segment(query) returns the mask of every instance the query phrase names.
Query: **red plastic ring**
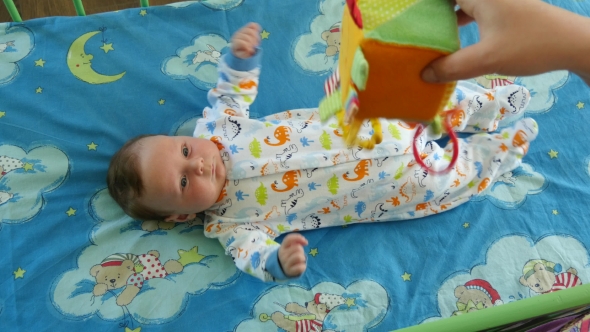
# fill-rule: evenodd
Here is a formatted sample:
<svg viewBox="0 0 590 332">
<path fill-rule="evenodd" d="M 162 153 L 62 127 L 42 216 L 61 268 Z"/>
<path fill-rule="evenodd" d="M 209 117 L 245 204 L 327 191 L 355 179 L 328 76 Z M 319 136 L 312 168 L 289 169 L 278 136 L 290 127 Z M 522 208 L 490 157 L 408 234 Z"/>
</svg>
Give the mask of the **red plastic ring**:
<svg viewBox="0 0 590 332">
<path fill-rule="evenodd" d="M 438 175 L 446 174 L 447 173 L 454 168 L 455 165 L 458 158 L 459 150 L 458 145 L 458 138 L 455 132 L 454 132 L 450 123 L 450 119 L 454 111 L 448 111 L 443 124 L 448 134 L 453 145 L 453 152 L 450 164 L 445 169 L 441 170 L 435 170 L 427 166 L 422 160 L 419 155 L 416 143 L 418 138 L 425 128 L 423 124 L 418 124 L 418 126 L 413 139 L 413 154 L 416 161 L 422 168 L 426 169 L 429 174 Z"/>
</svg>

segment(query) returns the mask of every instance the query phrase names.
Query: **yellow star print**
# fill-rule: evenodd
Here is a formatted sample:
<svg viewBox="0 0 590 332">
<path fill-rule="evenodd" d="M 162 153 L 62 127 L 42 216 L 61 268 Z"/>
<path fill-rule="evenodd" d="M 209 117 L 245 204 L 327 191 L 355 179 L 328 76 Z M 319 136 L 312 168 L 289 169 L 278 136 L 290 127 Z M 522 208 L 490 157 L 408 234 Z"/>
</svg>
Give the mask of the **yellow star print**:
<svg viewBox="0 0 590 332">
<path fill-rule="evenodd" d="M 552 211 L 553 215 L 558 215 L 559 214 L 558 210 L 553 209 L 555 210 Z"/>
<path fill-rule="evenodd" d="M 465 228 L 466 228 L 470 227 L 470 223 L 466 222 L 463 224 L 464 229 Z"/>
<path fill-rule="evenodd" d="M 6 114 L 6 112 L 0 111 L 0 118 L 4 117 Z"/>
<path fill-rule="evenodd" d="M 36 93 L 38 94 L 42 93 L 43 89 L 44 88 L 39 87 L 36 89 Z"/>
<path fill-rule="evenodd" d="M 271 33 L 265 30 L 264 29 L 261 33 L 261 39 L 268 39 L 270 34 Z"/>
<path fill-rule="evenodd" d="M 16 271 L 13 272 L 14 276 L 14 279 L 23 278 L 24 278 L 24 273 L 26 273 L 26 270 L 24 270 L 19 267 Z"/>
<path fill-rule="evenodd" d="M 35 61 L 35 66 L 45 67 L 44 66 L 44 65 L 46 61 L 41 58 L 41 59 Z"/>
<path fill-rule="evenodd" d="M 114 51 L 114 48 L 112 47 L 112 43 L 106 44 L 108 43 L 104 43 L 102 44 L 104 45 L 99 48 L 101 49 L 106 53 L 108 53 L 110 51 Z"/>
<path fill-rule="evenodd" d="M 99 146 L 93 142 L 89 143 L 91 144 L 87 144 L 88 150 L 94 150 L 96 151 L 97 150 L 97 146 Z"/>
<path fill-rule="evenodd" d="M 29 162 L 25 163 L 23 166 L 23 169 L 26 171 L 33 170 L 33 164 L 31 163 L 27 163 Z"/>
<path fill-rule="evenodd" d="M 205 256 L 198 253 L 198 246 L 195 246 L 188 251 L 182 250 L 183 249 L 178 250 L 179 258 L 178 262 L 179 261 L 183 267 L 191 263 L 197 263 L 201 261 L 201 260 L 205 258 Z"/>
<path fill-rule="evenodd" d="M 345 302 L 345 304 L 349 307 L 354 306 L 355 304 L 355 299 L 353 298 L 347 298 Z"/>
<path fill-rule="evenodd" d="M 402 275 L 401 274 L 401 278 L 405 281 L 411 281 L 411 274 L 410 274 L 406 272 Z"/>
<path fill-rule="evenodd" d="M 159 105 L 164 105 L 165 101 L 164 99 L 161 99 L 158 101 Z"/>
<path fill-rule="evenodd" d="M 584 108 L 585 104 L 583 102 L 579 101 L 577 105 L 576 105 L 578 109 L 580 109 Z"/>
<path fill-rule="evenodd" d="M 314 257 L 319 253 L 317 248 L 312 248 L 309 253 L 311 255 Z"/>
<path fill-rule="evenodd" d="M 142 9 L 140 12 L 140 15 L 143 16 L 147 15 L 147 11 Z"/>
<path fill-rule="evenodd" d="M 125 332 L 139 332 L 141 331 L 141 327 L 139 327 L 135 329 L 132 330 L 128 327 L 126 327 L 125 330 Z"/>
<path fill-rule="evenodd" d="M 557 158 L 558 156 L 558 152 L 553 150 L 552 148 L 549 153 L 548 151 L 548 153 L 551 159 Z"/>
<path fill-rule="evenodd" d="M 75 214 L 77 210 L 76 210 L 71 207 L 70 206 L 69 210 L 66 211 L 66 214 L 69 216 L 67 217 L 75 216 Z"/>
</svg>

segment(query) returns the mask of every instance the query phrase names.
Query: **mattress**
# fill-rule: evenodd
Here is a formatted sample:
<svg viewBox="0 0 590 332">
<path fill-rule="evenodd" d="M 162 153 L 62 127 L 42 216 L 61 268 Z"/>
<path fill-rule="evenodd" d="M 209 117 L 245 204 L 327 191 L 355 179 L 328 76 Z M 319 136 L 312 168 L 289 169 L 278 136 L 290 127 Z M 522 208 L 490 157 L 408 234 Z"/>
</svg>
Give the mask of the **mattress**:
<svg viewBox="0 0 590 332">
<path fill-rule="evenodd" d="M 261 24 L 262 70 L 258 98 L 249 111 L 253 119 L 286 110 L 316 107 L 323 96 L 323 84 L 337 66 L 338 55 L 333 46 L 345 1 L 206 0 L 182 2 L 160 7 L 144 7 L 80 17 L 50 17 L 0 25 L 0 271 L 0 329 L 6 331 L 61 330 L 110 331 L 172 331 L 384 331 L 412 326 L 539 296 L 546 291 L 567 288 L 590 282 L 588 207 L 590 200 L 590 141 L 586 130 L 590 121 L 590 90 L 580 78 L 564 70 L 526 77 L 487 75 L 470 80 L 488 88 L 517 83 L 531 91 L 532 100 L 522 116 L 536 119 L 540 132 L 520 166 L 494 183 L 479 196 L 453 210 L 416 220 L 353 224 L 304 232 L 307 239 L 308 270 L 301 278 L 267 284 L 239 271 L 218 242 L 204 236 L 202 218 L 179 224 L 135 220 L 125 215 L 108 194 L 105 179 L 110 158 L 126 140 L 141 134 L 190 135 L 207 102 L 206 92 L 216 84 L 218 55 L 228 51 L 231 34 L 249 21 Z M 146 280 L 135 295 L 124 287 L 105 291 L 97 278 L 127 278 L 130 268 L 136 272 L 148 268 L 148 258 L 165 269 L 167 261 L 179 261 L 183 270 Z M 561 7 L 589 17 L 589 1 L 549 1 Z M 473 24 L 460 28 L 463 47 L 478 41 L 478 28 Z M 326 303 L 326 298 L 333 299 L 321 313 L 314 304 Z M 135 263 L 126 269 L 125 260 Z"/>
</svg>

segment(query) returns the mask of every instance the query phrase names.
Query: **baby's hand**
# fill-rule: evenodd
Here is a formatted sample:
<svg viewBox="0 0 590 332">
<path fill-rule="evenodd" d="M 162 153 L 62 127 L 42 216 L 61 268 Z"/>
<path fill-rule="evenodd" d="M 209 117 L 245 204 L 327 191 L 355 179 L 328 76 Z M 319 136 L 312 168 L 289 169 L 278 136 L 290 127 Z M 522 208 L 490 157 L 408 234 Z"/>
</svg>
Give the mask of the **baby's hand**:
<svg viewBox="0 0 590 332">
<path fill-rule="evenodd" d="M 260 26 L 256 23 L 249 23 L 233 34 L 231 41 L 231 50 L 234 56 L 244 59 L 248 58 L 252 56 L 256 53 L 256 49 L 260 43 Z"/>
<path fill-rule="evenodd" d="M 287 277 L 295 277 L 304 273 L 306 269 L 306 255 L 303 248 L 309 243 L 301 234 L 293 233 L 286 236 L 281 245 L 278 252 L 278 257 L 283 271 Z"/>
</svg>

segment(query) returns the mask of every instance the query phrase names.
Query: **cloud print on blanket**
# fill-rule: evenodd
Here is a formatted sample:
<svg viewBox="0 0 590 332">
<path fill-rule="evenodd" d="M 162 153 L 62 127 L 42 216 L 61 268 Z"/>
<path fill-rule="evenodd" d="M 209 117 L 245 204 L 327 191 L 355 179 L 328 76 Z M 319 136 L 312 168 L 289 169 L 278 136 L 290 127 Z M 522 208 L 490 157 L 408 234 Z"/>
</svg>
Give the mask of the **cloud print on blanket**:
<svg viewBox="0 0 590 332">
<path fill-rule="evenodd" d="M 292 55 L 296 63 L 306 72 L 321 75 L 326 74 L 336 69 L 338 63 L 340 40 L 340 23 L 345 2 L 341 0 L 325 0 L 320 2 L 319 7 L 320 14 L 313 19 L 310 25 L 310 30 L 296 38 L 292 46 Z"/>
<path fill-rule="evenodd" d="M 66 178 L 69 171 L 69 161 L 65 153 L 55 147 L 49 146 L 39 146 L 27 151 L 17 146 L 11 145 L 0 145 L 0 223 L 9 223 L 14 224 L 26 222 L 30 220 L 41 211 L 45 203 L 44 195 L 61 186 Z"/>
<path fill-rule="evenodd" d="M 550 275 L 554 275 L 556 283 L 560 276 L 569 275 L 569 282 L 561 288 L 569 288 L 577 284 L 590 282 L 589 252 L 587 248 L 573 236 L 559 234 L 543 237 L 534 242 L 529 236 L 511 235 L 500 238 L 490 246 L 486 254 L 484 263 L 471 268 L 468 273 L 461 271 L 454 273 L 443 282 L 437 294 L 439 317 L 431 317 L 421 323 L 428 322 L 456 314 L 459 309 L 466 310 L 456 303 L 461 302 L 456 296 L 456 289 L 462 290 L 465 285 L 472 289 L 486 289 L 487 295 L 492 297 L 493 305 L 499 305 L 540 294 L 523 285 L 520 280 L 525 270 L 534 277 L 530 262 L 543 264 Z M 568 253 L 567 257 L 563 256 L 564 251 Z"/>
<path fill-rule="evenodd" d="M 59 275 L 52 285 L 51 300 L 57 310 L 72 319 L 84 319 L 95 314 L 104 320 L 113 321 L 133 319 L 142 324 L 160 324 L 175 319 L 184 311 L 191 297 L 186 295 L 198 295 L 210 289 L 223 287 L 233 282 L 241 274 L 216 240 L 205 238 L 202 226 L 186 223 L 150 232 L 142 229 L 141 223 L 126 216 L 111 198 L 107 190 L 103 189 L 95 194 L 90 201 L 91 215 L 97 220 L 97 225 L 91 234 L 92 245 L 85 248 L 78 258 L 76 267 Z M 129 295 L 134 276 L 125 277 L 127 284 L 121 284 L 119 288 L 109 290 L 103 295 L 94 296 L 98 283 L 94 274 L 98 271 L 102 271 L 108 276 L 108 269 L 120 268 L 126 259 L 134 261 L 136 274 L 145 275 L 145 280 L 140 280 L 139 293 Z M 163 273 L 152 268 L 144 260 L 150 258 L 163 266 L 166 271 L 163 276 L 147 277 L 146 272 Z M 167 237 L 163 242 L 162 236 Z"/>
<path fill-rule="evenodd" d="M 170 4 L 166 5 L 178 8 L 186 7 L 198 3 L 210 8 L 218 10 L 228 10 L 236 7 L 240 5 L 244 0 L 203 0 L 199 1 L 187 1 Z"/>
<path fill-rule="evenodd" d="M 258 331 L 303 331 L 306 325 L 309 331 L 366 331 L 378 325 L 382 320 L 389 309 L 389 298 L 385 289 L 379 284 L 370 280 L 359 280 L 346 287 L 330 282 L 321 282 L 309 290 L 297 285 L 282 285 L 271 288 L 255 303 L 251 313 L 251 317 L 243 321 L 235 328 L 235 332 Z M 296 325 L 301 327 L 296 329 Z"/>
<path fill-rule="evenodd" d="M 473 201 L 481 201 L 487 199 L 491 201 L 496 206 L 502 208 L 516 209 L 522 205 L 526 200 L 527 195 L 538 194 L 547 188 L 548 184 L 545 178 L 542 174 L 535 172 L 533 166 L 523 163 L 519 167 L 512 171 L 506 173 L 499 177 L 497 181 L 487 190 L 478 196 L 472 198 Z"/>
<path fill-rule="evenodd" d="M 32 32 L 27 28 L 20 26 L 11 26 L 7 23 L 3 24 L 0 24 L 0 85 L 7 83 L 16 77 L 19 72 L 19 67 L 18 62 L 24 58 L 30 53 L 34 46 L 34 37 Z"/>
<path fill-rule="evenodd" d="M 174 79 L 181 80 L 187 79 L 198 88 L 204 90 L 208 90 L 214 87 L 218 79 L 217 66 L 221 56 L 229 46 L 229 42 L 223 37 L 217 34 L 207 34 L 195 37 L 189 46 L 182 47 L 176 51 L 176 55 L 165 59 L 162 63 L 161 68 L 162 72 Z"/>
</svg>

